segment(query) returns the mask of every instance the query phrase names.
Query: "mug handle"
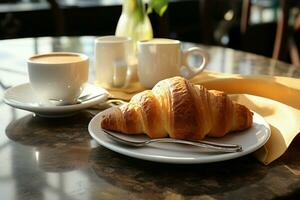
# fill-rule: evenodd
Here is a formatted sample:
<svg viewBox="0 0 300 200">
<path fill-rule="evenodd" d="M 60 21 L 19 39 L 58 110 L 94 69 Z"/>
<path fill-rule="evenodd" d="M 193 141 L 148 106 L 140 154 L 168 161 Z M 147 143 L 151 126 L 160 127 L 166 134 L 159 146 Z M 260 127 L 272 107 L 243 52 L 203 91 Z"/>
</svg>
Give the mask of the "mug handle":
<svg viewBox="0 0 300 200">
<path fill-rule="evenodd" d="M 121 59 L 116 59 L 113 64 L 113 79 L 112 81 L 113 87 L 121 87 L 125 86 L 125 85 L 127 81 L 127 75 L 128 65 L 125 60 Z"/>
<path fill-rule="evenodd" d="M 206 52 L 200 48 L 196 47 L 192 47 L 187 50 L 182 52 L 182 63 L 185 67 L 188 72 L 188 74 L 183 74 L 181 75 L 188 79 L 189 79 L 200 73 L 206 68 L 208 61 L 208 56 Z M 197 54 L 201 56 L 202 58 L 202 62 L 200 66 L 198 67 L 190 66 L 188 63 L 188 59 L 191 54 Z"/>
</svg>

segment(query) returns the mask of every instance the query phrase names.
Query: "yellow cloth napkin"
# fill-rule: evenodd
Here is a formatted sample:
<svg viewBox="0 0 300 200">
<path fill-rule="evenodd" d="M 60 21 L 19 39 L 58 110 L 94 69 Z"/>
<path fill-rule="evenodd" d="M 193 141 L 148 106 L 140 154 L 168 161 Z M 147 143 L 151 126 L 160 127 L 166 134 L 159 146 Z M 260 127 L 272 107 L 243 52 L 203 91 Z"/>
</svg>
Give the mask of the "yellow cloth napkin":
<svg viewBox="0 0 300 200">
<path fill-rule="evenodd" d="M 104 87 L 109 93 L 109 98 L 125 100 L 125 101 L 129 101 L 133 95 L 141 91 L 145 90 L 145 88 L 137 81 L 133 82 L 131 82 L 128 86 L 124 88 L 120 88 Z"/>
<path fill-rule="evenodd" d="M 300 131 L 300 111 L 292 107 L 286 105 L 277 101 L 261 97 L 250 95 L 236 94 L 238 95 L 232 95 L 231 98 L 241 104 L 246 105 L 250 109 L 260 114 L 269 123 L 271 130 L 271 135 L 267 143 L 254 154 L 258 160 L 267 165 L 273 161 L 281 156 L 287 149 L 292 141 L 297 135 Z"/>
<path fill-rule="evenodd" d="M 225 91 L 229 94 L 238 94 L 232 96 L 233 99 L 244 105 L 263 116 L 270 125 L 271 129 L 271 136 L 267 143 L 262 148 L 255 152 L 255 155 L 258 160 L 265 164 L 269 164 L 270 163 L 279 157 L 285 152 L 292 141 L 300 131 L 300 79 L 274 76 L 244 76 L 232 74 L 224 74 L 205 71 L 191 80 L 192 83 L 204 85 L 207 89 L 213 89 Z M 111 97 L 124 100 L 128 100 L 136 93 L 144 89 L 138 82 L 134 82 L 128 89 L 108 89 L 111 95 Z M 244 94 L 252 94 L 250 95 L 242 95 Z"/>
</svg>

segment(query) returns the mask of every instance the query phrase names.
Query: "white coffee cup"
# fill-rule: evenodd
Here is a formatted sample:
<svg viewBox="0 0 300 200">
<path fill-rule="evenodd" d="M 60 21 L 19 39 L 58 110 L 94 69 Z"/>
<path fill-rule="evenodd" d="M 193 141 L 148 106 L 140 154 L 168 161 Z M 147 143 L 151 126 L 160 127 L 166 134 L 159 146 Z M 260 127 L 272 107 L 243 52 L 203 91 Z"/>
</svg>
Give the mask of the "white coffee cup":
<svg viewBox="0 0 300 200">
<path fill-rule="evenodd" d="M 63 52 L 52 52 L 54 53 L 41 54 L 32 56 L 27 60 L 30 83 L 34 92 L 39 100 L 39 104 L 51 105 L 56 104 L 56 100 L 64 104 L 71 104 L 75 103 L 77 99 L 83 90 L 86 83 L 88 79 L 88 73 L 89 61 L 88 56 L 81 54 L 77 53 Z"/>
<path fill-rule="evenodd" d="M 156 38 L 150 40 L 138 41 L 138 64 L 137 71 L 139 80 L 142 85 L 146 88 L 152 88 L 155 84 L 161 80 L 175 76 L 182 76 L 188 79 L 202 72 L 205 68 L 207 64 L 207 54 L 201 49 L 197 47 L 192 47 L 185 51 L 181 51 L 181 42 L 177 40 L 160 38 Z M 202 63 L 198 66 L 190 66 L 188 62 L 188 58 L 193 54 L 198 54 L 202 59 Z"/>
<path fill-rule="evenodd" d="M 96 83 L 104 87 L 124 87 L 128 84 L 129 78 L 131 72 L 130 69 L 132 69 L 130 66 L 134 60 L 132 39 L 130 37 L 112 36 L 103 36 L 105 37 L 100 37 L 95 40 L 95 46 L 94 51 L 95 57 Z"/>
</svg>

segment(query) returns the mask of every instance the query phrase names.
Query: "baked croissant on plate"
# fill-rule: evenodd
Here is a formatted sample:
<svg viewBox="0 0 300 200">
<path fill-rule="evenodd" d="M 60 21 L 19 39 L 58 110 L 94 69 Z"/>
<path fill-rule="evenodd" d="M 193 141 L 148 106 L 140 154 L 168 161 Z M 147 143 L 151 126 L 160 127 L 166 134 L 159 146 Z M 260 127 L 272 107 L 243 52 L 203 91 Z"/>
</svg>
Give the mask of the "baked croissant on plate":
<svg viewBox="0 0 300 200">
<path fill-rule="evenodd" d="M 214 90 L 208 90 L 200 85 L 193 85 L 187 80 L 181 77 L 173 77 L 159 82 L 154 86 L 152 90 L 147 90 L 133 96 L 129 103 L 118 107 L 112 107 L 103 112 L 101 120 L 101 128 L 128 134 L 146 134 L 151 138 L 159 138 L 168 137 L 179 139 L 185 139 L 189 140 L 198 139 L 202 139 L 206 136 L 217 137 L 222 137 L 227 133 L 233 131 L 238 131 L 247 129 L 252 126 L 252 117 L 253 113 L 247 108 L 230 100 L 228 96 L 223 92 Z"/>
</svg>

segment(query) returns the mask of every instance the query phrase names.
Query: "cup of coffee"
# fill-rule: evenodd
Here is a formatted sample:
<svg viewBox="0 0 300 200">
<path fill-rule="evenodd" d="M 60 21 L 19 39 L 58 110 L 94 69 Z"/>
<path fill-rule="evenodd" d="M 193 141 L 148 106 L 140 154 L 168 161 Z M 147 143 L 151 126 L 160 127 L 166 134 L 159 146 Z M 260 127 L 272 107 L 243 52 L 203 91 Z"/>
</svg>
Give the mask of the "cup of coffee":
<svg viewBox="0 0 300 200">
<path fill-rule="evenodd" d="M 32 56 L 27 60 L 30 83 L 34 92 L 42 105 L 52 105 L 56 103 L 53 101 L 58 101 L 64 104 L 71 104 L 75 103 L 77 99 L 80 95 L 83 90 L 86 83 L 88 79 L 88 73 L 89 61 L 88 56 L 81 54 L 77 53 L 63 52 L 55 52 L 53 53 L 41 54 Z"/>
<path fill-rule="evenodd" d="M 150 40 L 138 41 L 138 63 L 137 72 L 139 80 L 145 88 L 152 88 L 155 84 L 161 80 L 175 76 L 182 76 L 188 79 L 202 72 L 205 68 L 207 64 L 207 53 L 200 48 L 196 47 L 189 48 L 185 51 L 181 51 L 181 42 L 177 40 L 160 38 Z M 199 66 L 192 66 L 188 63 L 190 55 L 198 55 L 203 60 Z"/>
<path fill-rule="evenodd" d="M 107 88 L 114 87 L 123 87 L 127 85 L 130 78 L 131 74 L 134 74 L 134 68 L 132 68 L 134 60 L 133 45 L 131 37 L 109 36 L 103 36 L 105 37 L 100 37 L 95 40 L 95 46 L 94 51 L 95 57 L 96 83 L 102 86 Z"/>
</svg>

